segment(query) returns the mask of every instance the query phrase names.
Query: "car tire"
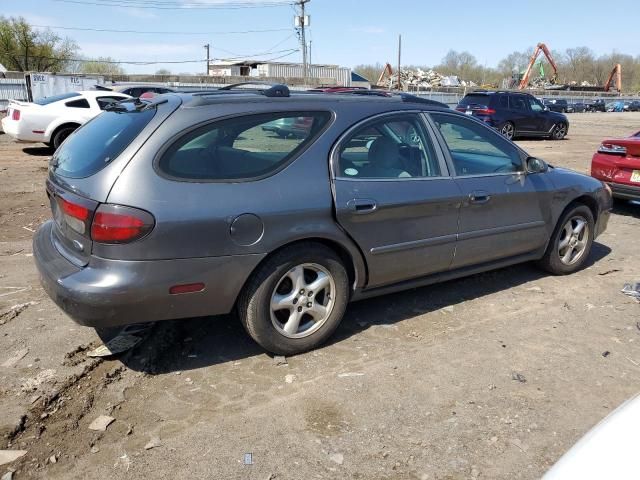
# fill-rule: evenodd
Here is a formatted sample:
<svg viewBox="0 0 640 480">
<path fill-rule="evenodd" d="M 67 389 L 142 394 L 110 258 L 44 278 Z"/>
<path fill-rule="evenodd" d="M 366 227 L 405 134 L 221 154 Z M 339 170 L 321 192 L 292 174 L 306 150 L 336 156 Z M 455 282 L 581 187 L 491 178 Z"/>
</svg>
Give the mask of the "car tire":
<svg viewBox="0 0 640 480">
<path fill-rule="evenodd" d="M 53 136 L 52 141 L 52 146 L 56 151 L 67 137 L 73 133 L 79 126 L 63 126 L 56 131 Z"/>
<path fill-rule="evenodd" d="M 547 249 L 542 259 L 537 262 L 539 267 L 554 275 L 567 275 L 579 270 L 584 264 L 589 256 L 594 238 L 595 226 L 594 218 L 590 208 L 582 204 L 572 204 L 565 211 L 559 220 L 549 242 Z"/>
<path fill-rule="evenodd" d="M 561 122 L 554 126 L 554 127 L 552 131 L 551 136 L 554 140 L 563 140 L 565 137 L 567 133 L 567 126 L 565 123 Z"/>
<path fill-rule="evenodd" d="M 511 122 L 506 122 L 501 125 L 499 129 L 500 133 L 508 139 L 511 140 L 514 138 L 515 134 L 515 127 L 513 123 Z"/>
<path fill-rule="evenodd" d="M 266 260 L 251 277 L 240 296 L 237 305 L 238 315 L 246 331 L 258 344 L 271 353 L 283 355 L 292 355 L 305 352 L 319 346 L 331 336 L 342 320 L 349 298 L 349 277 L 340 257 L 331 249 L 321 244 L 305 242 L 281 250 Z M 315 284 L 319 289 L 311 290 Z"/>
</svg>

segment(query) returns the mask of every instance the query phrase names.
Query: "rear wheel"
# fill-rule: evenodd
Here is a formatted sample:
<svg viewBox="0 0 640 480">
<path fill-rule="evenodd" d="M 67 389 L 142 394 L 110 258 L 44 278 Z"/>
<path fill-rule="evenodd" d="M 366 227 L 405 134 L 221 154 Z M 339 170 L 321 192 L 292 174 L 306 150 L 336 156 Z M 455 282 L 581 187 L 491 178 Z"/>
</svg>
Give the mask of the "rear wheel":
<svg viewBox="0 0 640 480">
<path fill-rule="evenodd" d="M 241 322 L 251 337 L 266 350 L 277 354 L 290 355 L 304 352 L 318 346 L 328 339 L 340 323 L 348 302 L 349 284 L 347 272 L 340 258 L 330 248 L 314 243 L 304 243 L 282 250 L 266 261 L 254 274 L 238 300 L 238 311 Z"/>
<path fill-rule="evenodd" d="M 500 128 L 500 133 L 507 138 L 507 139 L 512 140 L 515 134 L 515 128 L 514 124 L 510 122 L 505 122 Z"/>
<path fill-rule="evenodd" d="M 54 149 L 57 150 L 67 137 L 73 133 L 79 126 L 63 126 L 56 131 L 53 136 L 51 144 Z"/>
<path fill-rule="evenodd" d="M 559 123 L 553 128 L 552 133 L 552 138 L 555 140 L 563 140 L 567 133 L 567 125 L 563 122 Z"/>
<path fill-rule="evenodd" d="M 560 219 L 552 236 L 544 256 L 539 262 L 539 266 L 545 270 L 555 275 L 564 275 L 572 273 L 578 270 L 582 267 L 589 255 L 592 247 L 595 222 L 591 210 L 586 205 L 576 204 L 566 210 Z"/>
</svg>

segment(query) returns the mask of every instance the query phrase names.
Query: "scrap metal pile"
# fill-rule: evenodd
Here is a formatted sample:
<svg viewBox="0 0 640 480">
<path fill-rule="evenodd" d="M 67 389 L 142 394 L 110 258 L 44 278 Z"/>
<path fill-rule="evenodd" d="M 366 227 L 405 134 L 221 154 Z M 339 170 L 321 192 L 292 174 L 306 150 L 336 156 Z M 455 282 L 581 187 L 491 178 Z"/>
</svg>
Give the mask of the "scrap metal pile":
<svg viewBox="0 0 640 480">
<path fill-rule="evenodd" d="M 411 89 L 428 90 L 440 87 L 454 87 L 477 86 L 475 82 L 462 80 L 457 76 L 445 76 L 431 69 L 425 71 L 419 68 L 415 69 L 403 69 L 400 73 L 400 82 L 403 89 Z M 378 86 L 388 88 L 392 88 L 398 86 L 398 77 L 397 72 L 390 73 L 386 70 L 378 81 Z"/>
</svg>

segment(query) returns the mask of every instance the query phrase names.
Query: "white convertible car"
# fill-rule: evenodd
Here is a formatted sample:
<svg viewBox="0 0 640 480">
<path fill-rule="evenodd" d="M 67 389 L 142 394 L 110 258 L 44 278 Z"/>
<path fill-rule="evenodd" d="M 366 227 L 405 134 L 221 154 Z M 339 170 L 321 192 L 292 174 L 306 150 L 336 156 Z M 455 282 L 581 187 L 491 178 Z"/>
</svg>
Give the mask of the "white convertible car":
<svg viewBox="0 0 640 480">
<path fill-rule="evenodd" d="M 100 113 L 105 107 L 111 103 L 133 97 L 120 93 L 105 91 L 79 91 L 43 98 L 32 102 L 10 101 L 7 114 L 2 120 L 2 127 L 4 132 L 20 142 L 41 142 L 57 149 L 68 136 L 76 129 Z"/>
</svg>

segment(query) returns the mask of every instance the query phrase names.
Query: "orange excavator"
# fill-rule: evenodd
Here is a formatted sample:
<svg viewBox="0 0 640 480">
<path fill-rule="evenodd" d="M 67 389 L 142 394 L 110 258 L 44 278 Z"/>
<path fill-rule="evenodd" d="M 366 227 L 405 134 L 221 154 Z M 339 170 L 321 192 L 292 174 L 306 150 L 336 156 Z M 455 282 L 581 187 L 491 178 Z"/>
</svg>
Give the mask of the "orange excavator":
<svg viewBox="0 0 640 480">
<path fill-rule="evenodd" d="M 616 88 L 619 93 L 622 91 L 622 73 L 621 64 L 616 64 L 612 70 L 609 76 L 607 81 L 604 86 L 604 91 L 609 93 L 611 87 L 615 76 Z"/>
<path fill-rule="evenodd" d="M 520 90 L 524 89 L 528 86 L 531 73 L 533 67 L 540 53 L 543 52 L 552 68 L 554 73 L 550 80 L 550 84 L 555 84 L 558 74 L 557 67 L 555 62 L 547 46 L 543 43 L 539 43 L 536 47 L 533 54 L 530 59 L 529 63 L 523 75 L 518 87 Z"/>
</svg>

